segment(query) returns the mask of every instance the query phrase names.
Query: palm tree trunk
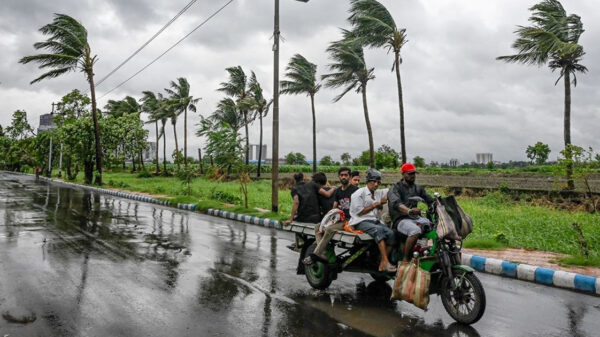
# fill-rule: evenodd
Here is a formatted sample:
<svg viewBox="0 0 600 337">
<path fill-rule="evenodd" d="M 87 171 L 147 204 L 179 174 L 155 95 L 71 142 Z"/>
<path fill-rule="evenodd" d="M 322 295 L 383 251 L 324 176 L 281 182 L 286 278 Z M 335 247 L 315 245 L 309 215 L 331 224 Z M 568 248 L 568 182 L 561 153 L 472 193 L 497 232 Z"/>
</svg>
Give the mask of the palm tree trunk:
<svg viewBox="0 0 600 337">
<path fill-rule="evenodd" d="M 263 133 L 263 118 L 262 111 L 259 111 L 260 135 L 259 133 L 259 150 L 258 155 L 257 174 L 257 178 L 259 178 L 261 174 L 261 167 L 262 153 Z"/>
<path fill-rule="evenodd" d="M 179 154 L 178 146 L 178 142 L 176 130 L 176 123 L 173 123 L 174 136 L 175 142 L 175 159 L 177 166 L 177 171 L 180 171 Z"/>
<path fill-rule="evenodd" d="M 246 141 L 245 156 L 246 156 L 245 160 L 245 164 L 248 165 L 249 163 L 249 133 L 248 128 L 247 111 L 244 111 L 243 113 L 244 117 L 245 131 Z"/>
<path fill-rule="evenodd" d="M 400 71 L 399 65 L 400 66 L 400 50 L 395 51 L 395 67 L 397 83 L 398 90 L 400 122 L 400 132 L 401 152 L 402 164 L 406 163 L 407 161 L 405 142 L 404 114 L 403 96 Z"/>
<path fill-rule="evenodd" d="M 186 171 L 188 166 L 187 159 L 187 107 L 185 107 L 184 112 L 184 164 Z"/>
<path fill-rule="evenodd" d="M 98 121 L 96 101 L 95 88 L 93 76 L 93 69 L 90 68 L 87 72 L 88 81 L 90 86 L 91 99 L 92 103 L 92 114 L 94 127 L 94 131 L 96 154 L 96 165 L 98 173 L 96 177 L 96 185 L 102 185 L 102 162 L 103 156 L 100 137 L 100 131 Z"/>
<path fill-rule="evenodd" d="M 313 143 L 313 174 L 317 172 L 317 166 L 316 135 L 316 118 L 314 100 L 314 95 L 310 94 L 311 101 L 312 119 L 313 133 L 312 137 Z"/>
<path fill-rule="evenodd" d="M 145 169 L 143 157 L 143 153 L 144 152 L 140 151 L 139 156 L 139 158 L 141 170 L 144 170 Z"/>
<path fill-rule="evenodd" d="M 165 124 L 163 124 L 162 127 L 163 146 L 163 167 L 164 175 L 166 175 L 168 174 L 166 162 L 166 141 L 165 128 Z"/>
<path fill-rule="evenodd" d="M 369 117 L 367 101 L 366 90 L 366 82 L 361 85 L 362 98 L 363 102 L 363 107 L 368 136 L 369 143 L 370 167 L 373 168 L 375 167 L 374 150 L 373 138 L 370 120 Z"/>
<path fill-rule="evenodd" d="M 156 156 L 156 173 L 157 175 L 160 174 L 159 163 L 159 139 L 160 141 L 158 130 L 158 121 L 159 120 L 155 121 L 156 135 L 156 150 L 155 148 Z"/>
<path fill-rule="evenodd" d="M 575 189 L 573 177 L 573 169 L 572 152 L 570 148 L 571 143 L 570 124 L 571 100 L 570 73 L 564 68 L 564 83 L 565 87 L 564 110 L 564 132 L 565 154 L 567 162 L 566 173 L 567 187 L 570 191 Z"/>
</svg>

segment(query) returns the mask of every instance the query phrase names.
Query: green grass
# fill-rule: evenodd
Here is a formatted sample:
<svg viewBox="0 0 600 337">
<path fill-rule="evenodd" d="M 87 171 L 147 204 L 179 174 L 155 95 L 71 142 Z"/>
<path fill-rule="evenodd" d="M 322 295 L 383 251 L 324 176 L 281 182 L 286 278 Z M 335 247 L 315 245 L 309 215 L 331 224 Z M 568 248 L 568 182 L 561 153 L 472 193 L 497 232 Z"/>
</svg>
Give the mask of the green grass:
<svg viewBox="0 0 600 337">
<path fill-rule="evenodd" d="M 567 254 L 575 256 L 581 255 L 578 243 L 578 237 L 571 225 L 575 222 L 581 226 L 589 248 L 591 261 L 600 258 L 600 215 L 581 212 L 570 212 L 532 205 L 524 201 L 514 201 L 511 197 L 499 192 L 493 192 L 483 197 L 473 198 L 461 196 L 458 200 L 463 209 L 474 219 L 474 230 L 465 241 L 465 248 L 502 249 L 506 247 L 548 251 Z M 184 196 L 185 189 L 181 181 L 174 177 L 137 178 L 135 174 L 128 173 L 106 172 L 103 178 L 105 183 L 110 187 L 156 195 L 175 203 L 197 203 L 197 209 L 203 211 L 209 208 L 216 208 L 279 220 L 285 220 L 289 218 L 292 202 L 289 190 L 279 190 L 279 213 L 261 213 L 256 207 L 267 210 L 271 209 L 271 183 L 268 179 L 252 182 L 249 186 L 249 210 L 242 207 L 242 196 L 239 184 L 235 182 L 216 182 L 199 177 L 192 182 L 191 196 Z M 81 175 L 76 182 L 83 183 Z"/>
<path fill-rule="evenodd" d="M 501 233 L 506 240 L 507 247 L 548 251 L 573 255 L 579 255 L 578 234 L 572 229 L 572 222 L 581 225 L 592 258 L 600 258 L 600 215 L 581 212 L 570 212 L 538 206 L 533 206 L 523 201 L 516 202 L 498 192 L 493 192 L 482 198 L 458 198 L 459 203 L 467 213 L 471 215 L 474 221 L 474 230 L 466 240 L 494 240 Z"/>
<path fill-rule="evenodd" d="M 469 237 L 463 242 L 463 247 L 468 248 L 484 249 L 491 250 L 503 250 L 508 247 L 504 244 L 499 242 L 491 239 L 482 239 Z"/>
<path fill-rule="evenodd" d="M 589 257 L 587 258 L 583 256 L 568 256 L 570 257 L 560 258 L 558 264 L 562 266 L 574 266 L 595 267 L 600 267 L 600 257 Z"/>
</svg>

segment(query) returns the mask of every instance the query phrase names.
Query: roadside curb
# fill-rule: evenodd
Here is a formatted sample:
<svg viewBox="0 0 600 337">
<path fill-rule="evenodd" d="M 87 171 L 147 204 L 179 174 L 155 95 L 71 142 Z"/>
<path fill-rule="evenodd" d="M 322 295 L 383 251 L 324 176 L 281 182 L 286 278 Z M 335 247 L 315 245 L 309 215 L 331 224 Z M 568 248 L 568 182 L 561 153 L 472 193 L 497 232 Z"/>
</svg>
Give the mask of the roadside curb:
<svg viewBox="0 0 600 337">
<path fill-rule="evenodd" d="M 568 272 L 502 260 L 462 253 L 461 263 L 472 267 L 478 271 L 536 283 L 551 286 L 575 290 L 582 292 L 600 295 L 600 278 L 587 275 Z"/>
<path fill-rule="evenodd" d="M 536 283 L 544 285 L 568 289 L 590 294 L 600 295 L 600 278 L 587 275 L 568 272 L 502 260 L 462 253 L 461 258 L 461 263 L 471 267 L 480 272 L 492 274 Z M 196 210 L 196 204 L 188 204 L 178 203 L 174 205 L 169 202 L 138 194 L 124 192 L 67 182 L 40 176 L 40 180 L 62 185 L 84 189 L 119 197 L 187 210 L 223 218 L 285 231 L 290 231 L 284 228 L 281 221 L 211 208 L 203 212 Z M 19 173 L 23 175 L 31 175 L 33 174 Z"/>
</svg>

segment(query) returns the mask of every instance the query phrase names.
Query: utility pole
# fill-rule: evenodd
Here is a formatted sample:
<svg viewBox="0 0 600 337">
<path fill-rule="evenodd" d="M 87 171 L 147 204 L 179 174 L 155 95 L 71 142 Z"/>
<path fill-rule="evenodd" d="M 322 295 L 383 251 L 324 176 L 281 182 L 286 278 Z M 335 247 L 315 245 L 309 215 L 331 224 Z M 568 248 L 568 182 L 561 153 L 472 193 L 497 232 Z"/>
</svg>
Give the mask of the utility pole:
<svg viewBox="0 0 600 337">
<path fill-rule="evenodd" d="M 274 54 L 274 67 L 273 102 L 273 123 L 272 138 L 273 136 L 272 145 L 272 172 L 271 176 L 272 184 L 272 212 L 278 213 L 278 168 L 279 164 L 278 160 L 279 156 L 279 151 L 278 147 L 279 143 L 279 41 L 280 37 L 279 16 L 279 0 L 275 0 L 274 23 L 274 32 L 273 36 L 274 40 L 273 50 Z"/>
<path fill-rule="evenodd" d="M 280 36 L 279 13 L 279 0 L 275 0 L 274 5 L 274 31 L 273 35 L 274 41 L 273 49 L 274 55 L 273 108 L 273 128 L 272 151 L 272 172 L 271 176 L 272 184 L 272 212 L 278 212 L 278 189 L 279 149 L 279 69 L 279 48 Z M 298 0 L 297 1 L 306 3 L 310 0 Z"/>
</svg>

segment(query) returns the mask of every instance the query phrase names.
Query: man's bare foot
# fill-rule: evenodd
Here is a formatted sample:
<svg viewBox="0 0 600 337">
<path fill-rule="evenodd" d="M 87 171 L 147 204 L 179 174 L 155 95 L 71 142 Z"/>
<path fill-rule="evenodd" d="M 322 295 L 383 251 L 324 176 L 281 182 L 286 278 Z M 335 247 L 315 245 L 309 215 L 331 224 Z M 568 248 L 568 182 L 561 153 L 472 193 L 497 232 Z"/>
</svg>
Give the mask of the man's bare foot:
<svg viewBox="0 0 600 337">
<path fill-rule="evenodd" d="M 396 272 L 397 270 L 397 268 L 387 262 L 382 262 L 379 266 L 379 271 L 382 272 Z"/>
</svg>

